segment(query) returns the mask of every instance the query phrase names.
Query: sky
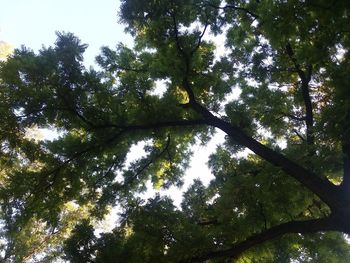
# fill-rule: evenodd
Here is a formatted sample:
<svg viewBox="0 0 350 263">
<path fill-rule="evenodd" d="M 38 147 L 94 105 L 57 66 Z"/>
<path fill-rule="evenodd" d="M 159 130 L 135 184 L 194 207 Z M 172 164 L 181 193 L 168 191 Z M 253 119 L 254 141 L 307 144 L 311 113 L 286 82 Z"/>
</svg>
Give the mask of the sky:
<svg viewBox="0 0 350 263">
<path fill-rule="evenodd" d="M 130 46 L 132 45 L 132 38 L 124 33 L 124 27 L 118 21 L 118 11 L 119 1 L 115 0 L 105 0 L 101 1 L 95 0 L 0 0 L 0 41 L 4 41 L 9 43 L 16 47 L 24 45 L 31 48 L 35 51 L 39 50 L 43 45 L 48 46 L 53 45 L 56 39 L 56 31 L 72 32 L 81 39 L 83 43 L 87 43 L 89 46 L 85 54 L 86 66 L 93 65 L 95 56 L 99 54 L 100 47 L 106 45 L 114 48 L 118 42 L 122 42 Z"/>
</svg>

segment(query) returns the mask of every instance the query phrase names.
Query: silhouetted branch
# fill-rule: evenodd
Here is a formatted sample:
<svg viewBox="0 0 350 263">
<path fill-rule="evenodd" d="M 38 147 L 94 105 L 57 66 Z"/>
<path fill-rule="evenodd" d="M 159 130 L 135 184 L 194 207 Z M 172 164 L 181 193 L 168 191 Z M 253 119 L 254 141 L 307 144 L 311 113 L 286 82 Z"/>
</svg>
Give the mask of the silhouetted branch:
<svg viewBox="0 0 350 263">
<path fill-rule="evenodd" d="M 304 102 L 305 112 L 306 134 L 306 140 L 309 145 L 313 145 L 314 143 L 313 125 L 314 125 L 313 109 L 309 89 L 309 83 L 311 79 L 312 73 L 312 66 L 308 64 L 306 71 L 303 71 L 296 58 L 295 57 L 293 50 L 290 43 L 287 43 L 286 48 L 286 52 L 289 57 L 293 63 L 296 71 L 298 73 L 299 77 L 301 80 L 301 90 Z M 310 153 L 312 155 L 314 154 L 314 150 L 311 150 Z"/>
<path fill-rule="evenodd" d="M 72 155 L 67 159 L 63 161 L 54 168 L 46 173 L 44 178 L 39 182 L 35 189 L 44 189 L 39 192 L 45 194 L 48 188 L 52 187 L 55 183 L 60 174 L 60 170 L 65 166 L 72 162 L 77 160 L 90 152 L 98 150 L 101 151 L 107 146 L 111 145 L 123 135 L 126 133 L 142 130 L 146 130 L 157 129 L 168 127 L 183 127 L 187 126 L 189 127 L 199 125 L 203 125 L 206 123 L 202 120 L 192 120 L 185 121 L 172 121 L 146 124 L 144 125 L 115 125 L 111 124 L 99 126 L 95 126 L 95 128 L 118 128 L 118 133 L 114 135 L 100 143 L 92 145 Z M 170 141 L 170 137 L 168 137 L 168 141 L 164 151 L 166 151 L 169 145 Z M 51 180 L 48 181 L 49 176 L 52 176 Z M 31 197 L 33 194 L 32 192 L 27 199 Z M 160 153 L 163 154 L 163 151 Z"/>
<path fill-rule="evenodd" d="M 207 109 L 193 99 L 190 103 L 193 110 L 202 115 L 208 125 L 215 127 L 221 130 L 237 142 L 237 143 L 246 147 L 265 160 L 272 164 L 281 168 L 285 172 L 294 178 L 315 194 L 328 205 L 331 207 L 339 206 L 337 199 L 337 190 L 335 186 L 327 180 L 319 177 L 319 176 L 308 170 L 281 154 L 262 144 L 253 138 L 244 133 L 240 128 L 229 123 L 215 116 Z M 185 86 L 185 90 L 191 90 L 190 83 L 185 79 L 183 82 L 184 85 L 188 85 L 188 87 Z"/>
<path fill-rule="evenodd" d="M 199 48 L 202 41 L 202 39 L 207 29 L 209 24 L 207 20 L 204 26 L 204 28 L 199 37 L 198 36 L 197 44 L 194 49 L 190 52 L 190 56 L 192 56 L 198 49 Z"/>
<path fill-rule="evenodd" d="M 138 178 L 138 176 L 144 172 L 148 167 L 154 163 L 154 161 L 163 155 L 168 149 L 170 145 L 170 135 L 167 136 L 167 141 L 165 146 L 161 152 L 157 153 L 156 153 L 154 157 L 149 159 L 146 163 L 146 164 L 141 167 L 132 177 L 130 181 L 127 183 L 129 183 L 134 180 Z"/>
<path fill-rule="evenodd" d="M 272 227 L 260 233 L 255 234 L 249 237 L 245 240 L 236 244 L 231 247 L 226 249 L 209 252 L 181 261 L 182 263 L 203 262 L 207 260 L 219 258 L 228 258 L 235 259 L 241 255 L 245 251 L 252 247 L 259 245 L 267 241 L 272 240 L 283 235 L 293 233 L 300 233 L 302 234 L 313 233 L 321 231 L 339 231 L 340 227 L 338 227 L 331 216 L 326 218 L 309 220 L 305 221 L 293 221 Z"/>
<path fill-rule="evenodd" d="M 298 137 L 301 141 L 305 142 L 305 138 L 295 129 L 293 129 L 293 131 Z"/>
<path fill-rule="evenodd" d="M 92 129 L 102 129 L 111 128 L 120 129 L 126 131 L 146 130 L 151 129 L 156 129 L 168 127 L 179 127 L 192 126 L 205 125 L 206 121 L 203 119 L 197 119 L 195 120 L 188 120 L 168 121 L 151 123 L 141 124 L 130 124 L 122 125 L 110 123 L 94 125 Z"/>
<path fill-rule="evenodd" d="M 171 15 L 173 23 L 173 27 L 175 40 L 177 48 L 180 53 L 186 59 L 188 59 L 186 53 L 181 45 L 179 37 L 179 32 L 176 18 L 176 14 L 174 10 L 172 13 L 171 11 Z"/>
<path fill-rule="evenodd" d="M 211 3 L 207 3 L 207 6 L 214 7 L 212 8 L 224 10 L 229 9 L 240 11 L 241 11 L 249 15 L 255 19 L 258 19 L 259 17 L 259 16 L 246 8 L 241 7 L 233 5 L 227 5 L 220 7 L 222 6 L 217 6 Z"/>
<path fill-rule="evenodd" d="M 343 159 L 343 179 L 342 184 L 341 184 L 345 191 L 345 192 L 350 193 L 350 143 L 346 143 L 342 145 Z"/>
<path fill-rule="evenodd" d="M 301 117 L 298 117 L 294 115 L 282 112 L 279 113 L 283 116 L 280 117 L 287 117 L 294 120 L 299 121 L 305 121 L 306 117 L 305 116 Z"/>
<path fill-rule="evenodd" d="M 199 225 L 204 226 L 212 225 L 216 225 L 218 224 L 218 220 L 216 219 L 208 219 L 206 220 L 202 220 L 196 223 Z"/>
</svg>

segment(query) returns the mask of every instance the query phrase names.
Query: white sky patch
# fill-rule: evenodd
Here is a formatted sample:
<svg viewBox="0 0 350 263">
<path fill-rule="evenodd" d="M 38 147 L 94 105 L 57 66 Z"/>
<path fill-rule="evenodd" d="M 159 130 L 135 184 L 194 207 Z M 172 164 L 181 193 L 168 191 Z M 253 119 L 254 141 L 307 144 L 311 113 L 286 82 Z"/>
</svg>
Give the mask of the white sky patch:
<svg viewBox="0 0 350 263">
<path fill-rule="evenodd" d="M 232 91 L 227 95 L 226 95 L 225 99 L 225 103 L 226 103 L 233 100 L 238 100 L 240 95 L 242 91 L 237 85 L 236 87 L 232 88 Z"/>
<path fill-rule="evenodd" d="M 153 91 L 149 93 L 151 94 L 149 95 L 159 95 L 157 96 L 162 97 L 165 92 L 166 92 L 167 88 L 167 83 L 170 81 L 167 79 L 161 79 L 163 80 L 159 80 L 155 81 L 155 87 Z"/>
<path fill-rule="evenodd" d="M 203 40 L 214 43 L 216 48 L 214 53 L 215 59 L 219 59 L 221 57 L 226 56 L 229 52 L 227 48 L 225 48 L 226 34 L 227 28 L 225 28 L 224 30 L 223 28 L 223 33 L 215 36 L 215 35 L 208 30 L 209 31 L 205 33 L 203 37 Z"/>
<path fill-rule="evenodd" d="M 62 132 L 60 132 L 56 129 L 52 127 L 53 128 L 40 128 L 37 126 L 33 126 L 33 127 L 26 129 L 26 131 L 25 138 L 30 140 L 39 141 L 47 140 L 52 141 L 56 139 L 61 135 L 62 135 Z"/>
<path fill-rule="evenodd" d="M 148 141 L 141 141 L 131 146 L 128 153 L 126 158 L 125 167 L 128 167 L 131 163 L 131 162 L 135 161 L 143 156 L 147 155 L 146 154 L 146 150 L 145 152 L 144 147 L 150 142 Z"/>
<path fill-rule="evenodd" d="M 91 65 L 95 65 L 95 58 L 100 52 L 100 46 L 110 46 L 114 47 L 117 42 L 121 40 L 128 46 L 133 46 L 133 41 L 132 37 L 124 33 L 124 26 L 118 23 L 119 19 L 117 15 L 120 2 L 117 0 L 104 0 L 102 5 L 100 1 L 72 0 L 12 0 L 10 1 L 1 1 L 0 16 L 0 25 L 2 30 L 0 32 L 0 39 L 12 44 L 17 48 L 24 44 L 26 46 L 31 48 L 35 51 L 40 50 L 44 44 L 47 47 L 53 45 L 56 39 L 55 31 L 59 31 L 72 32 L 84 42 L 89 45 L 84 55 L 85 61 L 84 63 L 87 68 Z"/>
<path fill-rule="evenodd" d="M 339 44 L 334 48 L 336 48 L 336 52 L 334 60 L 333 58 L 334 61 L 339 63 L 343 61 L 346 53 L 349 52 L 340 44 Z"/>
<path fill-rule="evenodd" d="M 98 237 L 99 237 L 101 233 L 105 233 L 110 232 L 117 226 L 119 217 L 118 214 L 122 212 L 121 208 L 118 206 L 114 206 L 110 211 L 104 218 L 103 220 L 95 223 L 95 229 L 94 234 Z"/>
<path fill-rule="evenodd" d="M 281 138 L 277 140 L 277 142 L 278 146 L 282 149 L 285 149 L 287 147 L 287 143 L 286 139 L 283 139 Z"/>
</svg>

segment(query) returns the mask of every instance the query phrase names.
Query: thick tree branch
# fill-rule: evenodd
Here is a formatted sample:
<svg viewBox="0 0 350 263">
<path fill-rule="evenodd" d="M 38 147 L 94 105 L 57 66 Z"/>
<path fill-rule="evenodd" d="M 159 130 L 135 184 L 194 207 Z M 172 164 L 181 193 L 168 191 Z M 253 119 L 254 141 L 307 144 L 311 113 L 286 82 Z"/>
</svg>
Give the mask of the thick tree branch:
<svg viewBox="0 0 350 263">
<path fill-rule="evenodd" d="M 218 220 L 216 219 L 208 219 L 206 220 L 202 220 L 196 223 L 199 225 L 204 226 L 212 225 L 216 225 L 218 224 Z"/>
<path fill-rule="evenodd" d="M 341 231 L 341 227 L 338 226 L 335 221 L 331 216 L 326 218 L 303 221 L 293 221 L 276 226 L 272 227 L 269 229 L 260 233 L 252 235 L 245 240 L 236 244 L 231 247 L 227 249 L 209 252 L 203 255 L 193 257 L 189 259 L 182 261 L 183 263 L 198 262 L 203 262 L 210 259 L 220 258 L 224 257 L 234 259 L 240 256 L 244 251 L 268 241 L 289 233 L 299 233 L 304 234 L 313 233 L 321 231 Z"/>
<path fill-rule="evenodd" d="M 188 126 L 188 127 L 192 126 L 205 125 L 207 124 L 205 120 L 203 119 L 197 119 L 193 120 L 187 120 L 169 121 L 150 123 L 142 124 L 138 124 L 122 125 L 110 123 L 94 125 L 91 129 L 102 129 L 111 128 L 120 129 L 126 131 L 148 130 L 149 129 L 157 129 L 169 127 L 184 127 Z"/>
<path fill-rule="evenodd" d="M 309 84 L 311 76 L 311 66 L 309 66 L 309 72 L 305 78 L 302 82 L 301 88 L 304 101 L 305 109 L 305 119 L 307 131 L 307 142 L 310 146 L 314 144 L 314 133 L 313 129 L 314 123 L 313 110 L 309 89 Z"/>
<path fill-rule="evenodd" d="M 126 133 L 142 130 L 148 130 L 164 128 L 169 127 L 189 127 L 199 125 L 206 125 L 206 122 L 203 120 L 181 120 L 179 121 L 172 121 L 153 123 L 142 125 L 118 125 L 114 124 L 96 125 L 95 124 L 94 129 L 99 129 L 114 128 L 118 129 L 118 133 L 107 139 L 97 144 L 90 145 L 90 146 L 74 154 L 68 158 L 51 170 L 46 173 L 44 178 L 38 184 L 35 189 L 44 189 L 40 192 L 44 193 L 51 187 L 55 184 L 58 177 L 62 168 L 72 162 L 77 160 L 87 154 L 98 149 L 102 149 L 107 146 L 115 142 L 119 138 Z M 170 142 L 168 137 L 167 146 L 164 151 L 168 149 L 168 145 Z M 52 176 L 50 181 L 47 180 L 48 176 Z M 31 194 L 29 197 L 33 196 Z"/>
<path fill-rule="evenodd" d="M 344 190 L 346 193 L 350 193 L 350 143 L 346 143 L 342 145 L 343 157 L 343 180 L 341 186 Z"/>
<path fill-rule="evenodd" d="M 309 90 L 309 83 L 311 79 L 312 71 L 312 66 L 310 65 L 307 66 L 306 72 L 302 70 L 294 55 L 294 53 L 290 43 L 287 43 L 286 48 L 286 50 L 287 54 L 293 63 L 296 71 L 298 73 L 299 77 L 301 80 L 301 89 L 302 95 L 304 102 L 305 112 L 306 134 L 306 140 L 309 146 L 314 144 L 314 134 L 313 129 L 314 123 L 313 110 L 310 93 Z M 310 153 L 314 152 L 312 149 Z"/>
<path fill-rule="evenodd" d="M 282 170 L 296 179 L 303 185 L 318 196 L 328 205 L 333 208 L 335 206 L 340 207 L 341 205 L 337 204 L 336 189 L 331 183 L 317 176 L 317 175 L 292 161 L 281 154 L 265 146 L 243 132 L 239 127 L 231 125 L 231 124 L 215 116 L 207 109 L 197 102 L 188 78 L 189 74 L 190 58 L 184 54 L 179 42 L 179 40 L 176 36 L 176 41 L 180 52 L 184 57 L 186 64 L 186 69 L 182 84 L 184 90 L 188 93 L 190 107 L 198 113 L 201 114 L 207 124 L 220 129 L 235 140 L 241 145 L 245 146 L 264 159 L 274 165 L 281 167 Z M 305 97 L 306 113 L 306 121 L 309 125 L 308 131 L 312 134 L 313 119 L 311 101 L 308 91 L 308 85 L 311 75 L 311 68 L 310 73 L 307 77 L 296 63 L 296 67 L 299 71 L 300 76 L 306 85 L 304 89 L 306 88 L 307 93 Z M 290 45 L 288 51 L 293 58 L 294 58 Z M 174 17 L 174 22 L 175 32 L 177 32 L 176 21 Z M 313 144 L 313 136 L 312 139 Z"/>
<path fill-rule="evenodd" d="M 81 151 L 76 153 L 68 159 L 64 161 L 63 165 L 67 164 L 72 161 L 91 151 L 95 149 L 103 146 L 108 145 L 113 142 L 121 136 L 127 132 L 131 132 L 135 131 L 144 130 L 157 129 L 169 127 L 180 127 L 201 125 L 205 125 L 207 123 L 203 120 L 189 120 L 169 121 L 154 123 L 135 125 L 122 125 L 112 124 L 96 125 L 92 128 L 96 129 L 116 128 L 121 130 L 117 134 L 97 145 L 91 146 Z"/>
<path fill-rule="evenodd" d="M 224 132 L 237 142 L 253 151 L 256 154 L 268 162 L 281 168 L 285 172 L 294 178 L 315 194 L 332 209 L 340 210 L 342 206 L 339 201 L 336 187 L 327 180 L 321 178 L 312 172 L 292 161 L 283 155 L 258 142 L 258 141 L 244 133 L 240 128 L 229 123 L 215 116 L 207 109 L 199 103 L 197 102 L 194 94 L 187 74 L 185 74 L 182 84 L 184 89 L 187 93 L 189 98 L 189 106 L 195 111 L 200 114 L 208 125 L 218 128 Z M 306 78 L 304 72 L 300 70 L 302 78 L 308 83 L 310 80 L 311 74 Z M 189 67 L 189 61 L 187 60 L 187 67 Z M 313 122 L 313 116 L 311 115 L 311 118 Z M 312 114 L 312 107 L 311 109 L 311 114 Z M 307 120 L 308 116 L 305 117 Z"/>
<path fill-rule="evenodd" d="M 332 1 L 331 1 L 325 5 L 323 5 L 316 2 L 318 1 L 312 2 L 314 1 L 305 1 L 306 6 L 308 5 L 312 7 L 315 7 L 329 11 L 333 9 L 336 5 L 339 0 L 334 0 Z"/>
<path fill-rule="evenodd" d="M 305 140 L 303 136 L 295 129 L 293 129 L 293 131 L 298 137 L 301 141 L 305 142 Z"/>
<path fill-rule="evenodd" d="M 219 128 L 240 144 L 245 146 L 264 159 L 272 164 L 278 166 L 285 172 L 296 179 L 304 186 L 320 197 L 325 203 L 331 207 L 333 207 L 335 201 L 333 197 L 336 190 L 334 186 L 326 180 L 322 179 L 312 172 L 285 157 L 285 156 L 275 151 L 260 143 L 251 137 L 248 136 L 244 133 L 238 128 L 212 115 L 208 121 L 208 123 L 215 127 Z"/>
<path fill-rule="evenodd" d="M 240 128 L 229 123 L 213 115 L 211 112 L 196 101 L 193 95 L 189 94 L 191 108 L 202 115 L 208 125 L 218 128 L 224 132 L 238 143 L 250 149 L 256 154 L 268 162 L 281 168 L 285 172 L 294 178 L 315 194 L 329 206 L 332 208 L 336 207 L 340 208 L 342 204 L 338 204 L 337 193 L 336 187 L 328 181 L 321 178 L 312 172 L 292 161 L 283 155 L 262 144 L 253 138 L 245 134 Z M 191 88 L 189 83 L 185 78 L 183 82 L 184 89 L 191 92 Z"/>
</svg>

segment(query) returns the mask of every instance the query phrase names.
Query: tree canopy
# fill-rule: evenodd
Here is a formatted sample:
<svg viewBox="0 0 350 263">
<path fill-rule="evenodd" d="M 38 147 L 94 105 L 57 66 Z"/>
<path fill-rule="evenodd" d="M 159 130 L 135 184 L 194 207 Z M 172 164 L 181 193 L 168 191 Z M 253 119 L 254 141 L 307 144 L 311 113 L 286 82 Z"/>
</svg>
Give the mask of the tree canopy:
<svg viewBox="0 0 350 263">
<path fill-rule="evenodd" d="M 350 26 L 349 19 L 350 5 L 348 1 L 302 0 L 226 0 L 122 0 L 119 17 L 136 44 L 131 48 L 119 43 L 114 50 L 104 46 L 96 60 L 100 67 L 87 69 L 83 66 L 83 55 L 87 46 L 71 33 L 58 33 L 54 46 L 42 49 L 37 53 L 26 47 L 18 49 L 5 61 L 0 62 L 1 152 L 0 158 L 1 242 L 1 262 L 31 262 L 39 259 L 50 263 L 60 258 L 73 262 L 350 262 L 350 247 L 345 235 L 350 233 Z M 215 178 L 207 186 L 197 179 L 184 193 L 181 207 L 176 207 L 171 198 L 159 195 L 147 200 L 140 198 L 140 193 L 146 191 L 150 181 L 155 189 L 166 189 L 173 185 L 181 186 L 192 155 L 192 146 L 198 143 L 206 145 L 219 129 L 225 133 L 225 142 L 218 146 L 207 162 Z M 96 235 L 96 226 L 115 205 L 120 209 L 119 220 L 112 232 Z M 27 134 L 32 128 L 47 128 L 56 130 L 60 136 L 52 140 L 35 140 Z M 131 148 L 140 142 L 144 144 L 144 155 L 128 164 L 127 156 Z M 215 38 L 223 39 L 225 47 L 223 55 L 219 56 Z M 156 92 L 161 82 L 165 92 Z M 241 154 L 246 149 L 250 149 L 250 154 Z"/>
</svg>

